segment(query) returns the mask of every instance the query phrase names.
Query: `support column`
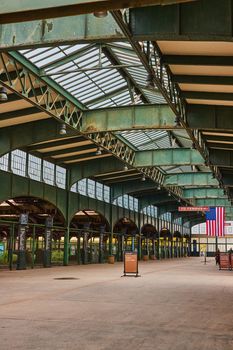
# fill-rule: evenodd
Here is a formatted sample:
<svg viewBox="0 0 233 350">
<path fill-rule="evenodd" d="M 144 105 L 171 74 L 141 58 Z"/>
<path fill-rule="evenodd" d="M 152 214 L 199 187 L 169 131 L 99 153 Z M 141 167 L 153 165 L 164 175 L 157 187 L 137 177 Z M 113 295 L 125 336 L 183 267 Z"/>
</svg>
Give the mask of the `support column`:
<svg viewBox="0 0 233 350">
<path fill-rule="evenodd" d="M 88 250 L 87 252 L 88 244 L 88 240 L 90 225 L 92 223 L 88 222 L 84 224 L 83 231 L 83 263 L 84 265 L 88 263 Z"/>
<path fill-rule="evenodd" d="M 52 246 L 52 232 L 53 222 L 53 218 L 52 216 L 48 216 L 45 221 L 45 243 L 43 261 L 43 266 L 46 267 L 51 267 Z"/>
<path fill-rule="evenodd" d="M 64 233 L 64 255 L 63 264 L 64 266 L 68 266 L 69 262 L 69 245 L 70 233 L 70 229 L 68 225 L 67 228 Z"/>
<path fill-rule="evenodd" d="M 103 226 L 100 226 L 100 230 L 99 245 L 99 263 L 103 263 L 104 261 L 104 246 L 103 242 L 105 230 L 105 225 L 101 225 Z"/>
<path fill-rule="evenodd" d="M 28 223 L 28 214 L 20 214 L 18 230 L 18 235 L 19 239 L 18 244 L 18 251 L 17 266 L 17 270 L 22 270 L 26 269 L 26 227 Z"/>
</svg>

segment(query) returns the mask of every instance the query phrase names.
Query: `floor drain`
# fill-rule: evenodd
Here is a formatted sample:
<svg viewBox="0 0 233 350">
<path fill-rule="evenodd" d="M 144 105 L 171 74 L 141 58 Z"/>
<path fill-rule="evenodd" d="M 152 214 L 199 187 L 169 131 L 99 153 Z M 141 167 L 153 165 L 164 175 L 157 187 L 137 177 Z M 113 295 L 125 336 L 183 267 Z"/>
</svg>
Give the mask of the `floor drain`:
<svg viewBox="0 0 233 350">
<path fill-rule="evenodd" d="M 62 277 L 58 278 L 54 278 L 54 280 L 79 280 L 79 278 L 71 277 Z"/>
</svg>

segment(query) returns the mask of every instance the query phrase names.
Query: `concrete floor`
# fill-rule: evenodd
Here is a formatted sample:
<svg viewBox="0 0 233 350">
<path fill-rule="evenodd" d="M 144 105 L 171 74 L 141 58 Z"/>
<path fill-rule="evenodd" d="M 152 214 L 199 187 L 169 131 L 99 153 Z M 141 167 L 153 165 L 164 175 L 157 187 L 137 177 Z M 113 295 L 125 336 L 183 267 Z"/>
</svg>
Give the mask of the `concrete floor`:
<svg viewBox="0 0 233 350">
<path fill-rule="evenodd" d="M 227 271 L 219 271 L 215 266 L 213 260 L 209 259 L 207 265 L 203 265 L 202 258 L 187 258 L 182 260 L 140 262 L 139 269 L 142 277 L 138 278 L 127 277 L 121 278 L 123 266 L 119 263 L 112 265 L 99 265 L 77 266 L 21 271 L 0 271 L 0 349 L 9 350 L 60 349 L 79 350 L 121 350 L 125 349 L 188 350 L 233 350 L 233 272 Z M 55 280 L 62 277 L 73 277 L 78 279 L 72 280 Z"/>
</svg>

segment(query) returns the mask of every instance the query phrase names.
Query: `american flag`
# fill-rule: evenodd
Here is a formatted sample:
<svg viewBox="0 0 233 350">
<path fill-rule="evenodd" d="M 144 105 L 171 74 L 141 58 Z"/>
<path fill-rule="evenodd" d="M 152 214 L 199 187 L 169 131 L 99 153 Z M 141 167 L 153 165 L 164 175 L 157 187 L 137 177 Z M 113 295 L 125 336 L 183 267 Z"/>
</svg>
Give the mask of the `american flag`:
<svg viewBox="0 0 233 350">
<path fill-rule="evenodd" d="M 206 234 L 209 236 L 217 236 L 221 237 L 224 236 L 225 216 L 225 208 L 223 207 L 210 207 L 210 209 L 207 213 L 206 211 Z"/>
</svg>

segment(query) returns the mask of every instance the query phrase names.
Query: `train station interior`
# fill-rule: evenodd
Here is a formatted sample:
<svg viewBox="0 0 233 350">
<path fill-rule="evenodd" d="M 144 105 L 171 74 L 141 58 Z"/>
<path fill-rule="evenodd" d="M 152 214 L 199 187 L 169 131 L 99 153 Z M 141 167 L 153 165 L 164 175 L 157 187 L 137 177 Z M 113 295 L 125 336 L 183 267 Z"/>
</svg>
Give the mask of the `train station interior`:
<svg viewBox="0 0 233 350">
<path fill-rule="evenodd" d="M 58 350 L 121 350 L 125 349 L 188 350 L 231 350 L 233 346 L 232 324 L 233 253 L 233 126 L 233 0 L 82 0 L 12 1 L 0 0 L 0 292 L 0 348 L 8 350 Z M 212 208 L 223 208 L 223 233 L 208 234 L 207 229 L 207 213 Z M 135 256 L 139 272 L 139 278 L 125 277 L 126 254 Z M 216 265 L 216 253 L 227 256 L 227 266 Z"/>
</svg>

